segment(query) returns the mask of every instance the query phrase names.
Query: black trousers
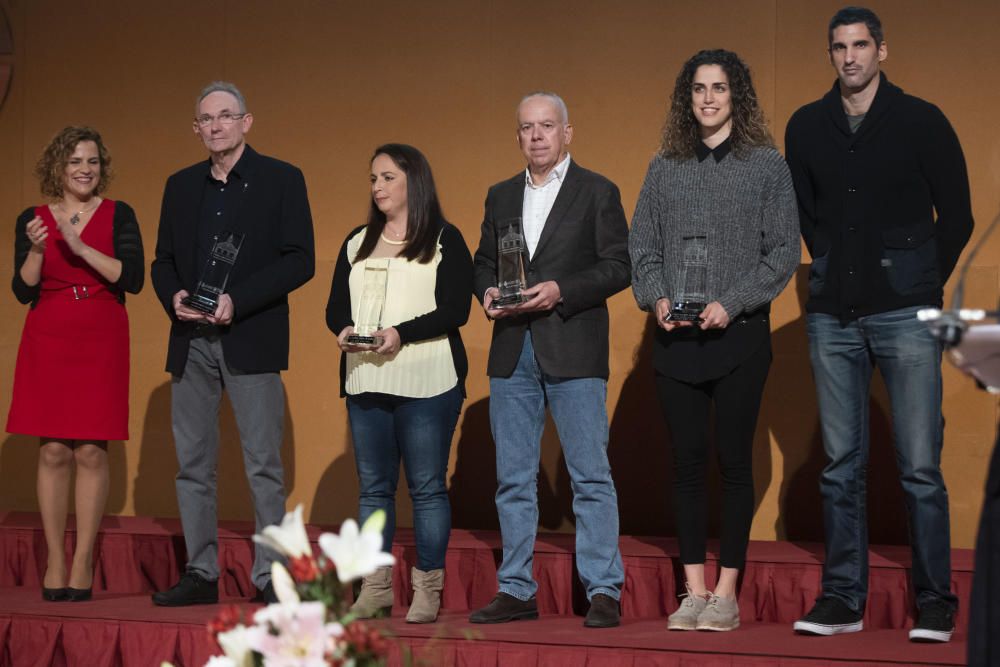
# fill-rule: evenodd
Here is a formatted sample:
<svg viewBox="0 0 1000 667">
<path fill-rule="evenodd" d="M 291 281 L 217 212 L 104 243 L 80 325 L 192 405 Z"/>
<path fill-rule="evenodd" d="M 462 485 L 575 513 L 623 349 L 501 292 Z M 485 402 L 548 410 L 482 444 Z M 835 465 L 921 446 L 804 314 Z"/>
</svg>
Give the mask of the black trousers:
<svg viewBox="0 0 1000 667">
<path fill-rule="evenodd" d="M 973 667 L 992 667 L 1000 662 L 1000 638 L 997 631 L 1000 625 L 1000 437 L 999 435 L 993 451 L 987 481 L 975 553 L 975 567 L 970 608 L 968 647 L 968 666 Z"/>
<path fill-rule="evenodd" d="M 671 434 L 675 475 L 674 503 L 681 561 L 685 564 L 700 564 L 705 562 L 707 522 L 706 475 L 710 410 L 714 401 L 716 448 L 723 491 L 720 557 L 720 566 L 739 569 L 744 566 L 754 508 L 752 465 L 753 441 L 763 390 L 771 361 L 770 344 L 764 344 L 727 376 L 694 384 L 680 381 L 658 373 L 656 379 L 658 397 Z"/>
</svg>

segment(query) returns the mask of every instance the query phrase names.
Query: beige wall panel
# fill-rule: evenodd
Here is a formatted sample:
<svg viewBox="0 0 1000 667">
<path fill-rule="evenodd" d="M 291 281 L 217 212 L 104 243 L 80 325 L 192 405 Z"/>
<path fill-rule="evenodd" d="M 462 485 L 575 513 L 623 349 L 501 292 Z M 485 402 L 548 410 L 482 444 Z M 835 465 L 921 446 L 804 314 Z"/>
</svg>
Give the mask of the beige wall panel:
<svg viewBox="0 0 1000 667">
<path fill-rule="evenodd" d="M 574 126 L 573 157 L 617 182 L 629 218 L 659 135 L 676 74 L 685 59 L 701 48 L 733 48 L 751 65 L 760 98 L 779 144 L 790 113 L 825 92 L 835 77 L 825 54 L 825 23 L 841 3 L 762 0 L 716 2 L 709 17 L 700 1 L 558 1 L 550 3 L 472 1 L 359 3 L 319 0 L 154 3 L 102 0 L 84 6 L 64 0 L 5 1 L 15 30 L 15 85 L 0 114 L 0 202 L 9 225 L 24 206 L 39 202 L 31 168 L 47 138 L 67 123 L 93 123 L 111 144 L 118 176 L 111 193 L 136 207 L 151 261 L 163 182 L 174 171 L 205 157 L 191 129 L 193 97 L 210 79 L 233 79 L 243 88 L 256 119 L 249 139 L 256 149 L 302 167 L 309 189 L 316 229 L 316 278 L 292 295 L 291 369 L 284 375 L 287 394 L 285 462 L 290 504 L 304 502 L 309 520 L 328 524 L 356 514 L 357 485 L 344 404 L 339 395 L 338 354 L 323 317 L 333 266 L 346 233 L 364 221 L 369 201 L 368 163 L 373 147 L 390 140 L 411 143 L 426 153 L 433 167 L 445 212 L 475 249 L 486 188 L 524 167 L 512 133 L 514 107 L 524 92 L 552 88 L 566 97 Z M 1000 95 L 981 80 L 1000 63 L 991 31 L 1000 19 L 1000 6 L 986 2 L 922 3 L 898 0 L 875 4 L 887 25 L 891 56 L 885 69 L 897 83 L 941 106 L 959 133 L 969 164 L 979 234 L 1000 206 L 1000 138 L 991 128 Z M 823 460 L 802 309 L 808 268 L 805 264 L 773 306 L 774 360 L 755 441 L 756 539 L 821 539 L 817 478 Z M 610 455 L 619 491 L 623 533 L 673 534 L 669 442 L 652 387 L 650 325 L 627 291 L 610 301 L 612 334 L 608 410 L 611 427 Z M 131 441 L 114 444 L 110 513 L 175 516 L 169 378 L 163 370 L 168 319 L 148 286 L 128 303 L 132 334 Z M 485 369 L 491 327 L 476 306 L 463 333 L 470 359 L 468 399 L 455 435 L 450 483 L 456 526 L 495 528 L 493 443 L 490 437 Z M 957 546 L 972 545 L 983 470 L 997 416 L 996 401 L 950 369 L 945 373 L 946 473 L 956 514 L 952 533 Z M 878 382 L 873 393 L 873 480 L 887 509 L 873 524 L 873 539 L 901 542 L 898 486 L 894 479 L 884 392 Z M 0 509 L 35 509 L 33 439 L 8 435 L 0 448 Z M 540 523 L 549 530 L 573 530 L 568 481 L 551 423 L 544 438 Z M 223 408 L 219 516 L 252 517 L 232 414 Z M 0 301 L 0 403 L 7 406 L 24 309 L 9 296 Z M 1000 241 L 986 245 L 970 274 L 966 304 L 997 303 Z M 10 273 L 11 233 L 0 235 L 0 270 Z M 401 487 L 399 523 L 409 525 L 409 501 Z M 944 58 L 939 44 L 952 44 Z"/>
</svg>

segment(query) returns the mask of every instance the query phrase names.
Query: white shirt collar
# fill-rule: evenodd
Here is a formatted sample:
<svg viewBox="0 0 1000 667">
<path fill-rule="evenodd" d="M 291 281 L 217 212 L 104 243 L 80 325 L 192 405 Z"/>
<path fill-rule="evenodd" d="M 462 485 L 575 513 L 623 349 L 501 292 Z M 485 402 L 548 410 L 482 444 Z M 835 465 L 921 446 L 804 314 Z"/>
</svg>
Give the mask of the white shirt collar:
<svg viewBox="0 0 1000 667">
<path fill-rule="evenodd" d="M 545 180 L 541 185 L 535 185 L 532 180 L 531 176 L 530 169 L 526 167 L 525 172 L 526 185 L 531 188 L 541 188 L 550 184 L 553 180 L 558 179 L 561 183 L 564 179 L 571 157 L 568 152 L 566 157 L 560 162 L 550 171 Z"/>
</svg>

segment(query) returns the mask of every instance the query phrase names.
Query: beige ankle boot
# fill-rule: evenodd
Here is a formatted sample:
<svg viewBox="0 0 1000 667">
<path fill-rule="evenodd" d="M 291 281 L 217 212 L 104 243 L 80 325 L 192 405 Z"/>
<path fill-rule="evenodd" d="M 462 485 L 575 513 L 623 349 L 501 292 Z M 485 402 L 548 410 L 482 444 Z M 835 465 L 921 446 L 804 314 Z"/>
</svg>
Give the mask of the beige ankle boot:
<svg viewBox="0 0 1000 667">
<path fill-rule="evenodd" d="M 444 574 L 444 569 L 437 569 L 425 572 L 413 567 L 411 571 L 412 584 L 414 593 L 413 600 L 406 617 L 407 623 L 433 623 L 437 618 L 440 605 L 441 592 L 443 588 Z"/>
<path fill-rule="evenodd" d="M 383 567 L 378 569 L 374 573 L 363 578 L 361 591 L 357 599 L 349 610 L 358 618 L 370 618 L 390 615 L 393 604 L 392 573 L 392 567 Z"/>
</svg>

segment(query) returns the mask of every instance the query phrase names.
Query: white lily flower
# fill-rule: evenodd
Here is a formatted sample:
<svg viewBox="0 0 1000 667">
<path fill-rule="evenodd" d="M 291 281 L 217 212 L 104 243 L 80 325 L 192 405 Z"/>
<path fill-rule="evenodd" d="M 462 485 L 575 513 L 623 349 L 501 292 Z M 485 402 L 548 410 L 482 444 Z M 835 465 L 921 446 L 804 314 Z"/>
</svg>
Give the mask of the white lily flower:
<svg viewBox="0 0 1000 667">
<path fill-rule="evenodd" d="M 394 556 L 382 551 L 382 529 L 385 523 L 385 513 L 380 509 L 370 516 L 360 531 L 356 522 L 350 518 L 344 521 L 339 534 L 325 533 L 319 537 L 319 545 L 323 552 L 334 563 L 340 582 L 346 583 L 373 573 L 380 567 L 394 564 Z"/>
<path fill-rule="evenodd" d="M 297 605 L 301 601 L 293 579 L 286 568 L 279 562 L 276 561 L 272 563 L 271 572 L 271 580 L 274 591 L 280 603 L 284 605 Z"/>
<path fill-rule="evenodd" d="M 265 526 L 261 534 L 253 535 L 253 541 L 270 548 L 289 558 L 313 555 L 302 518 L 303 506 L 301 502 L 292 512 L 286 513 L 280 525 Z"/>
<path fill-rule="evenodd" d="M 239 664 L 227 656 L 213 656 L 205 663 L 204 667 L 241 667 Z M 252 665 L 252 661 L 247 663 L 247 665 Z"/>
<path fill-rule="evenodd" d="M 272 604 L 254 614 L 256 626 L 251 633 L 251 644 L 254 650 L 261 654 L 265 665 L 277 667 L 324 667 L 328 665 L 324 657 L 328 640 L 328 630 L 325 622 L 326 608 L 322 602 L 307 602 L 296 605 Z"/>
<path fill-rule="evenodd" d="M 217 634 L 217 640 L 225 655 L 225 659 L 229 659 L 229 663 L 220 662 L 210 667 L 253 667 L 253 656 L 251 650 L 249 633 L 247 628 L 242 625 L 238 625 L 228 631 Z"/>
</svg>

